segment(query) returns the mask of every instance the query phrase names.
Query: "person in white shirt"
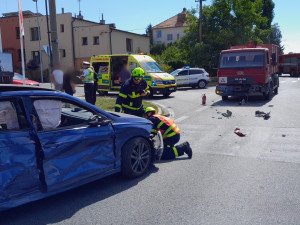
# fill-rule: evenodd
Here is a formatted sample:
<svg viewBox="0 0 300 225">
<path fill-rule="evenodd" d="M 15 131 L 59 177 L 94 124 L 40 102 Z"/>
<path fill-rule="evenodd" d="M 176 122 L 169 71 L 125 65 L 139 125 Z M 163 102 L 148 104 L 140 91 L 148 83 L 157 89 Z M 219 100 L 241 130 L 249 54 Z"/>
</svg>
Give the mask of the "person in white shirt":
<svg viewBox="0 0 300 225">
<path fill-rule="evenodd" d="M 55 70 L 54 70 L 50 76 L 50 79 L 53 84 L 54 84 L 55 90 L 62 91 L 63 89 L 63 71 L 61 69 L 60 65 L 58 65 Z"/>
</svg>

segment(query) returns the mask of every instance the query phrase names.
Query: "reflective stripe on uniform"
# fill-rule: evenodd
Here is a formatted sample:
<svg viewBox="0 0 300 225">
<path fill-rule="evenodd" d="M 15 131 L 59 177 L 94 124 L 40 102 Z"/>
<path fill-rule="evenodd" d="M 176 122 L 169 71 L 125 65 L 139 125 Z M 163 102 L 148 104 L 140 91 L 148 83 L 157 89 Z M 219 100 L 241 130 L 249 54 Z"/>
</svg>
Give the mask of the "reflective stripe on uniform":
<svg viewBox="0 0 300 225">
<path fill-rule="evenodd" d="M 137 94 L 134 93 L 136 92 L 132 92 L 132 95 L 129 94 L 127 95 L 131 98 L 136 98 L 141 97 L 139 93 Z"/>
<path fill-rule="evenodd" d="M 152 128 L 151 133 L 157 133 L 157 132 L 154 128 L 153 130 Z"/>
<path fill-rule="evenodd" d="M 119 96 L 124 98 L 128 98 L 127 97 L 125 94 L 119 93 Z"/>
<path fill-rule="evenodd" d="M 172 125 L 164 132 L 163 137 L 164 139 L 170 131 L 177 125 L 174 124 Z M 175 131 L 174 130 L 174 132 L 175 132 Z"/>
<path fill-rule="evenodd" d="M 173 150 L 175 154 L 175 157 L 178 157 L 178 152 L 176 148 L 177 147 L 173 147 Z"/>
<path fill-rule="evenodd" d="M 123 104 L 122 103 L 122 107 L 133 110 L 137 110 L 141 109 L 142 106 L 138 108 L 131 107 L 127 105 Z"/>
<path fill-rule="evenodd" d="M 157 128 L 159 129 L 164 123 L 162 120 L 158 125 Z"/>
<path fill-rule="evenodd" d="M 117 104 L 116 103 L 115 107 L 122 108 L 121 105 Z"/>
</svg>

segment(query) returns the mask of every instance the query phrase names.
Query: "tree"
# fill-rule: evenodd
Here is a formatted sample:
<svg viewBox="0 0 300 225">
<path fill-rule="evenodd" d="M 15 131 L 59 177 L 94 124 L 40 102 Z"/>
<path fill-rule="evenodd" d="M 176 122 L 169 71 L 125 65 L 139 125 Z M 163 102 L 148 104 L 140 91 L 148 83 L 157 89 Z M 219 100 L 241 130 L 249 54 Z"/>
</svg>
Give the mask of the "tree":
<svg viewBox="0 0 300 225">
<path fill-rule="evenodd" d="M 150 41 L 150 48 L 153 44 L 153 33 L 152 26 L 153 25 L 149 24 L 146 29 L 146 33 L 149 37 Z"/>
</svg>

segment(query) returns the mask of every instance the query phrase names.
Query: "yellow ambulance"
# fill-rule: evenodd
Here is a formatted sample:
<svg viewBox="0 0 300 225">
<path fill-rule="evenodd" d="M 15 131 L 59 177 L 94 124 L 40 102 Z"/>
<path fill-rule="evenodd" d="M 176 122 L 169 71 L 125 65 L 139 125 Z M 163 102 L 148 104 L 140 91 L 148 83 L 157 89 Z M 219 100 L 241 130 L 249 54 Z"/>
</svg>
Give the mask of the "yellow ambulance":
<svg viewBox="0 0 300 225">
<path fill-rule="evenodd" d="M 107 94 L 107 92 L 112 91 L 119 91 L 121 86 L 119 80 L 119 74 L 121 71 L 124 63 L 128 64 L 128 68 L 130 73 L 137 67 L 143 68 L 145 72 L 145 79 L 150 87 L 150 96 L 153 96 L 153 94 L 162 94 L 167 97 L 173 92 L 175 92 L 177 87 L 174 77 L 167 73 L 163 71 L 154 59 L 147 55 L 130 54 L 122 55 L 103 55 L 95 56 L 91 57 L 90 64 L 94 67 L 95 71 L 98 75 L 98 93 L 101 95 Z"/>
</svg>

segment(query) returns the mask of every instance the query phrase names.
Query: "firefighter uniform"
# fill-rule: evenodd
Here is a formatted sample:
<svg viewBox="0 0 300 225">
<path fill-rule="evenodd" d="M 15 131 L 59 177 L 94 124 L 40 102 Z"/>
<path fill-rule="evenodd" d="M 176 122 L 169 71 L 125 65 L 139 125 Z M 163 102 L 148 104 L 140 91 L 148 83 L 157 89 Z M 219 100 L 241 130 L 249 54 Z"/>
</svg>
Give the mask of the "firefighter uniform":
<svg viewBox="0 0 300 225">
<path fill-rule="evenodd" d="M 164 150 L 161 159 L 166 160 L 174 159 L 177 157 L 181 156 L 185 153 L 190 157 L 188 158 L 192 158 L 192 150 L 188 142 L 185 142 L 179 145 L 174 145 L 179 142 L 180 138 L 180 130 L 176 125 L 173 119 L 168 118 L 160 115 L 154 114 L 149 117 L 148 118 L 146 113 L 146 118 L 150 120 L 153 124 L 152 134 L 153 133 L 155 133 L 159 131 L 161 132 L 164 142 Z M 146 108 L 145 113 L 152 112 L 156 113 L 155 109 L 151 107 L 147 107 L 149 108 Z"/>
<path fill-rule="evenodd" d="M 118 97 L 116 101 L 115 111 L 117 112 L 121 112 L 141 117 L 144 115 L 144 110 L 142 102 L 143 97 L 140 95 L 145 92 L 149 95 L 149 88 L 146 81 L 142 78 L 144 74 L 144 72 L 141 68 L 137 68 L 133 70 L 132 74 L 132 78 L 127 80 L 122 86 Z"/>
</svg>

